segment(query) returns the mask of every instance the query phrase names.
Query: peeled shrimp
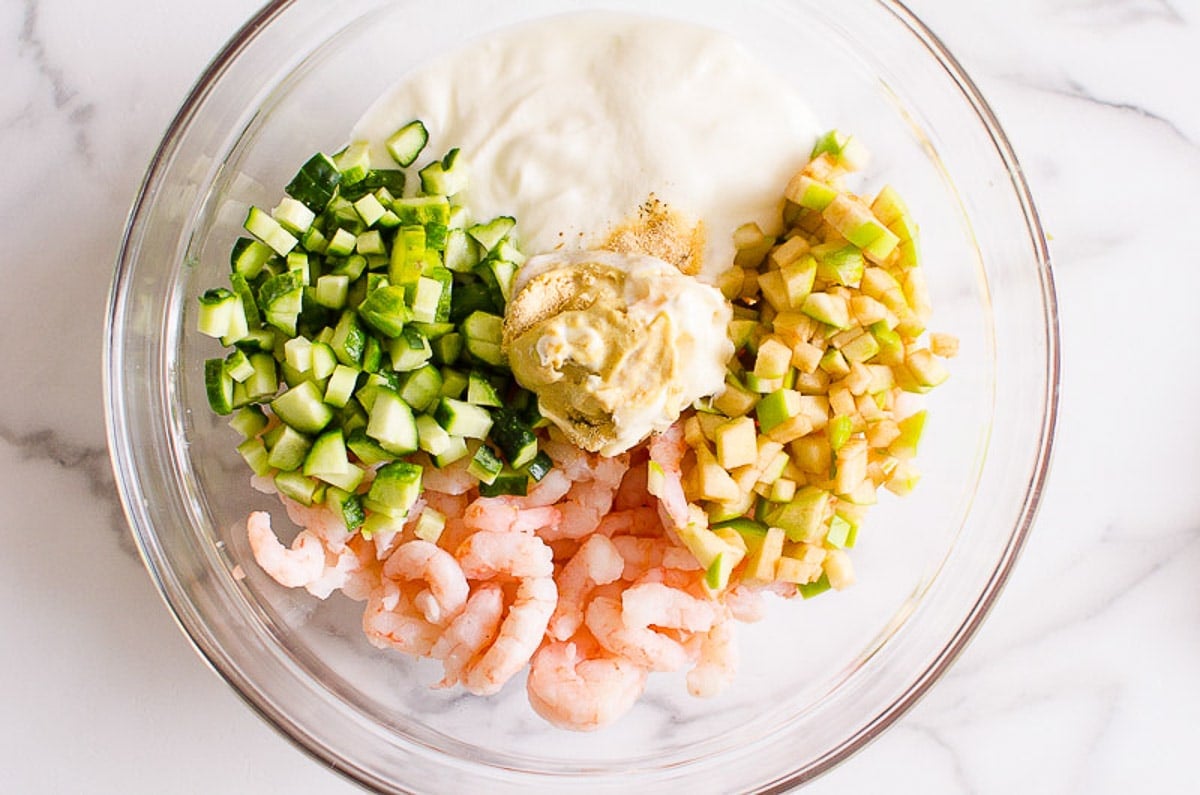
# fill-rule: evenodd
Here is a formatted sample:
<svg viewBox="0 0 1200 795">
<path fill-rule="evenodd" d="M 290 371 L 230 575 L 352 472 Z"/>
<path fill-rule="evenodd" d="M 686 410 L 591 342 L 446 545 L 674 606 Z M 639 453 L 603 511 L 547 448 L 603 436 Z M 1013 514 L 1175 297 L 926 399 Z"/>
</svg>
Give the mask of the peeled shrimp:
<svg viewBox="0 0 1200 795">
<path fill-rule="evenodd" d="M 501 625 L 497 639 L 478 661 L 467 667 L 463 679 L 464 688 L 475 695 L 491 695 L 499 691 L 508 680 L 522 669 L 543 641 L 546 628 L 557 602 L 557 592 L 554 580 L 549 577 L 533 577 L 521 580 L 515 599 Z"/>
<path fill-rule="evenodd" d="M 284 587 L 303 587 L 318 580 L 323 574 L 326 564 L 325 549 L 317 535 L 307 530 L 301 531 L 294 539 L 290 549 L 283 546 L 272 529 L 269 513 L 257 511 L 250 514 L 247 520 L 247 535 L 252 552 L 258 565 L 267 575 Z"/>
<path fill-rule="evenodd" d="M 738 662 L 738 651 L 734 638 L 734 629 L 730 620 L 717 622 L 707 633 L 695 636 L 699 647 L 697 665 L 688 672 L 686 678 L 689 693 L 694 696 L 704 698 L 715 696 L 733 681 Z"/>
<path fill-rule="evenodd" d="M 468 579 L 482 580 L 503 576 L 521 579 L 551 577 L 553 573 L 552 550 L 539 537 L 520 533 L 479 531 L 469 536 L 457 549 L 456 556 L 464 574 Z"/>
<path fill-rule="evenodd" d="M 621 579 L 628 581 L 637 580 L 651 569 L 662 565 L 664 551 L 671 545 L 663 538 L 628 536 L 614 536 L 612 542 L 622 558 L 624 566 Z"/>
<path fill-rule="evenodd" d="M 415 656 L 427 656 L 441 633 L 441 628 L 426 621 L 418 611 L 410 596 L 396 583 L 385 578 L 371 594 L 363 618 L 363 629 L 370 643 L 380 648 L 390 647 Z"/>
<path fill-rule="evenodd" d="M 599 457 L 588 477 L 577 480 L 566 494 L 566 499 L 558 505 L 562 517 L 555 525 L 544 528 L 541 534 L 548 541 L 563 538 L 582 538 L 596 531 L 602 520 L 611 511 L 615 493 L 628 466 L 628 456 L 609 458 Z"/>
<path fill-rule="evenodd" d="M 444 625 L 462 610 L 467 600 L 469 588 L 461 567 L 452 555 L 435 544 L 419 539 L 402 543 L 388 559 L 383 568 L 383 576 L 394 579 L 422 580 L 429 586 L 414 597 L 414 604 L 426 620 L 433 624 Z"/>
<path fill-rule="evenodd" d="M 607 536 L 629 535 L 642 536 L 661 536 L 663 532 L 662 522 L 655 508 L 642 506 L 623 510 L 614 510 L 603 517 L 597 526 L 595 532 Z"/>
<path fill-rule="evenodd" d="M 469 505 L 463 513 L 463 520 L 467 528 L 481 531 L 530 533 L 557 525 L 562 517 L 559 508 L 550 506 L 523 509 L 504 498 L 480 497 Z"/>
<path fill-rule="evenodd" d="M 689 519 L 688 505 L 682 485 L 681 463 L 687 447 L 683 437 L 682 427 L 680 423 L 676 423 L 662 433 L 652 437 L 649 447 L 650 460 L 660 466 L 664 475 L 662 486 L 655 495 L 658 499 L 664 525 L 675 527 L 681 527 L 687 524 Z"/>
<path fill-rule="evenodd" d="M 625 566 L 625 561 L 613 542 L 601 535 L 591 535 L 562 569 L 557 578 L 559 593 L 558 603 L 549 625 L 549 635 L 559 641 L 565 641 L 575 634 L 583 622 L 585 600 L 596 586 L 610 583 L 620 578 Z"/>
<path fill-rule="evenodd" d="M 622 619 L 627 627 L 636 628 L 655 626 L 684 630 L 690 632 L 707 632 L 717 620 L 717 614 L 711 602 L 691 595 L 679 589 L 657 582 L 646 582 L 631 586 L 622 595 Z"/>
<path fill-rule="evenodd" d="M 689 653 L 680 642 L 648 627 L 628 627 L 623 619 L 621 600 L 607 596 L 594 596 L 585 612 L 585 624 L 599 644 L 612 654 L 627 658 L 640 666 L 653 671 L 675 671 L 681 669 L 689 660 Z"/>
<path fill-rule="evenodd" d="M 527 691 L 530 703 L 536 712 L 553 725 L 569 730 L 590 731 L 608 725 L 629 711 L 645 689 L 646 671 L 629 660 L 618 656 L 605 655 L 591 659 L 582 657 L 575 643 L 554 642 L 543 646 L 532 659 L 527 684 Z"/>
<path fill-rule="evenodd" d="M 465 457 L 444 467 L 435 467 L 431 464 L 423 466 L 422 485 L 427 490 L 450 495 L 462 495 L 478 485 L 478 480 L 467 471 L 471 458 Z"/>
<path fill-rule="evenodd" d="M 285 496 L 279 495 L 289 518 L 292 522 L 321 539 L 326 549 L 335 553 L 341 550 L 352 535 L 341 518 L 323 504 L 305 506 Z"/>
<path fill-rule="evenodd" d="M 463 672 L 473 659 L 496 638 L 504 608 L 503 590 L 498 583 L 488 582 L 481 585 L 468 599 L 464 609 L 446 628 L 431 650 L 431 656 L 443 662 L 444 678 L 433 687 L 440 688 L 451 687 L 459 682 Z"/>
<path fill-rule="evenodd" d="M 761 591 L 739 583 L 725 592 L 724 597 L 724 602 L 732 617 L 739 621 L 747 623 L 754 623 L 764 618 L 766 607 Z"/>
</svg>

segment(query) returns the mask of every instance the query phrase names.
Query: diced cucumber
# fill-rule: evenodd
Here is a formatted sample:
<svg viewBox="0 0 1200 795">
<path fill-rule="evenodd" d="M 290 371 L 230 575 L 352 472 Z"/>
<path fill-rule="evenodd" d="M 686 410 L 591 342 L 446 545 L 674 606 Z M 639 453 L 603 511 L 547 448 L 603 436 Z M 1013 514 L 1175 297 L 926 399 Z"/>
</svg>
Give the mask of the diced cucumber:
<svg viewBox="0 0 1200 795">
<path fill-rule="evenodd" d="M 463 229 L 450 229 L 447 234 L 444 252 L 444 264 L 449 270 L 460 273 L 469 273 L 479 263 L 479 254 L 473 238 Z"/>
<path fill-rule="evenodd" d="M 268 441 L 269 456 L 268 461 L 271 467 L 284 471 L 297 469 L 302 465 L 312 444 L 311 439 L 288 425 L 279 425 L 276 430 L 265 437 Z"/>
<path fill-rule="evenodd" d="M 276 487 L 281 494 L 305 506 L 310 506 L 320 501 L 322 493 L 322 484 L 314 478 L 307 477 L 297 471 L 282 471 L 277 474 L 274 479 Z"/>
<path fill-rule="evenodd" d="M 354 208 L 368 228 L 375 225 L 384 214 L 386 209 L 374 194 L 368 193 L 353 203 Z M 359 248 L 360 253 L 368 253 Z"/>
<path fill-rule="evenodd" d="M 236 272 L 230 274 L 230 283 L 232 291 L 239 300 L 244 315 L 247 332 L 261 327 L 261 316 L 254 293 L 245 276 Z"/>
<path fill-rule="evenodd" d="M 255 374 L 255 370 L 248 357 L 245 352 L 237 348 L 225 358 L 225 369 L 236 383 L 243 383 Z"/>
<path fill-rule="evenodd" d="M 479 446 L 467 468 L 467 472 L 478 479 L 482 484 L 491 485 L 503 470 L 503 462 L 495 454 L 487 444 Z"/>
<path fill-rule="evenodd" d="M 264 352 L 250 354 L 249 359 L 256 372 L 245 383 L 247 394 L 251 400 L 259 400 L 274 395 L 278 389 L 279 383 L 276 362 L 272 355 Z"/>
<path fill-rule="evenodd" d="M 323 399 L 325 403 L 340 408 L 346 406 L 354 392 L 360 372 L 358 369 L 338 363 L 334 368 L 329 378 Z"/>
<path fill-rule="evenodd" d="M 485 224 L 476 224 L 467 230 L 468 234 L 477 241 L 483 251 L 488 252 L 498 245 L 502 239 L 508 235 L 515 226 L 515 219 L 507 216 L 500 216 Z"/>
<path fill-rule="evenodd" d="M 244 439 L 235 449 L 247 464 L 255 475 L 262 477 L 269 475 L 273 470 L 269 462 L 269 454 L 262 439 L 255 437 Z"/>
<path fill-rule="evenodd" d="M 400 166 L 405 167 L 412 165 L 418 157 L 428 141 L 428 133 L 426 128 L 420 120 L 415 120 L 403 126 L 386 140 L 386 147 L 390 155 Z"/>
<path fill-rule="evenodd" d="M 412 407 L 414 411 L 424 411 L 441 397 L 441 391 L 443 379 L 440 371 L 431 365 L 424 365 L 408 373 L 403 380 L 399 393 L 400 397 Z"/>
<path fill-rule="evenodd" d="M 367 435 L 376 440 L 384 449 L 397 455 L 404 455 L 418 450 L 418 435 L 414 417 L 411 409 L 396 392 L 385 387 L 378 387 L 375 391 L 372 405 L 369 411 L 369 422 L 366 429 Z"/>
<path fill-rule="evenodd" d="M 435 362 L 442 365 L 451 365 L 457 361 L 463 350 L 463 340 L 462 335 L 456 332 L 452 332 L 431 340 L 432 357 Z"/>
<path fill-rule="evenodd" d="M 244 223 L 244 228 L 280 256 L 285 256 L 298 244 L 298 239 L 287 231 L 275 218 L 256 206 L 251 206 Z"/>
<path fill-rule="evenodd" d="M 420 466 L 406 462 L 396 461 L 385 465 L 379 469 L 364 502 L 366 508 L 394 518 L 405 517 L 420 494 L 421 488 L 422 470 Z"/>
<path fill-rule="evenodd" d="M 358 459 L 364 466 L 370 466 L 395 460 L 397 456 L 388 451 L 367 435 L 364 427 L 348 433 L 346 443 L 347 447 Z"/>
<path fill-rule="evenodd" d="M 527 496 L 529 477 L 524 473 L 506 468 L 499 473 L 491 484 L 481 483 L 479 488 L 481 496 L 489 497 L 504 496 Z"/>
<path fill-rule="evenodd" d="M 463 321 L 462 326 L 467 351 L 478 360 L 494 366 L 503 365 L 504 358 L 500 343 L 503 332 L 503 317 L 480 311 L 475 311 Z"/>
<path fill-rule="evenodd" d="M 450 442 L 445 452 L 434 456 L 434 462 L 437 467 L 444 467 L 460 460 L 471 453 L 464 438 L 460 436 L 450 436 Z"/>
<path fill-rule="evenodd" d="M 230 427 L 247 439 L 258 436 L 266 427 L 268 423 L 268 419 L 260 407 L 256 405 L 248 405 L 235 412 L 228 423 Z"/>
<path fill-rule="evenodd" d="M 497 306 L 505 306 L 511 297 L 511 288 L 517 269 L 517 264 L 499 258 L 488 257 L 475 267 L 474 272 L 489 289 L 493 302 Z"/>
<path fill-rule="evenodd" d="M 214 413 L 222 416 L 231 414 L 233 409 L 233 393 L 234 381 L 226 369 L 224 359 L 216 358 L 205 361 L 205 387 L 209 404 Z"/>
<path fill-rule="evenodd" d="M 332 199 L 341 180 L 341 175 L 334 161 L 323 153 L 316 153 L 304 164 L 285 188 L 286 193 L 302 203 L 310 210 L 316 213 L 323 211 Z"/>
<path fill-rule="evenodd" d="M 338 228 L 334 233 L 326 248 L 326 255 L 341 257 L 347 256 L 354 252 L 357 242 L 357 238 L 355 234 L 345 229 Z M 351 278 L 357 278 L 356 274 Z"/>
<path fill-rule="evenodd" d="M 274 254 L 273 250 L 263 242 L 249 238 L 239 238 L 232 247 L 230 264 L 232 272 L 240 275 L 247 279 L 253 279 L 259 275 L 265 265 Z"/>
<path fill-rule="evenodd" d="M 432 357 L 432 348 L 427 339 L 416 329 L 409 326 L 403 329 L 398 337 L 392 341 L 389 350 L 393 369 L 398 372 L 407 372 L 423 366 Z"/>
<path fill-rule="evenodd" d="M 490 413 L 485 409 L 457 399 L 442 397 L 439 402 L 434 415 L 437 420 L 450 434 L 475 439 L 485 439 L 492 426 L 493 421 Z"/>
<path fill-rule="evenodd" d="M 272 211 L 272 217 L 288 232 L 294 236 L 302 236 L 311 226 L 315 218 L 315 213 L 302 203 L 291 197 L 284 197 Z"/>
<path fill-rule="evenodd" d="M 444 196 L 423 196 L 393 200 L 391 207 L 404 225 L 413 225 L 425 227 L 431 225 L 438 225 L 447 226 L 450 220 L 451 210 L 449 200 Z"/>
<path fill-rule="evenodd" d="M 404 326 L 412 317 L 405 299 L 405 291 L 402 286 L 389 285 L 375 290 L 368 295 L 366 300 L 358 309 L 360 317 L 369 325 L 386 337 L 393 338 L 399 336 Z"/>
<path fill-rule="evenodd" d="M 432 323 L 437 320 L 439 303 L 440 305 L 444 285 L 439 281 L 422 276 L 418 278 L 415 289 L 411 307 L 413 320 L 424 323 Z"/>
<path fill-rule="evenodd" d="M 490 437 L 500 449 L 505 458 L 513 469 L 519 469 L 530 463 L 538 453 L 538 441 L 531 428 L 513 413 L 500 409 L 495 415 Z"/>
<path fill-rule="evenodd" d="M 198 314 L 197 326 L 200 333 L 216 338 L 221 338 L 228 334 L 234 314 L 239 309 L 237 296 L 229 290 L 224 288 L 215 288 L 207 291 L 200 296 L 199 301 L 200 308 Z"/>
<path fill-rule="evenodd" d="M 339 310 L 345 308 L 350 282 L 350 276 L 343 274 L 324 274 L 317 279 L 314 294 L 314 298 L 318 304 L 330 309 Z"/>
<path fill-rule="evenodd" d="M 422 185 L 422 190 L 425 194 L 432 195 L 452 196 L 464 190 L 467 186 L 468 180 L 465 165 L 459 156 L 459 149 L 455 148 L 449 151 L 441 161 L 434 161 L 419 171 Z"/>
<path fill-rule="evenodd" d="M 459 398 L 462 396 L 468 385 L 468 377 L 460 371 L 445 367 L 441 371 L 443 380 L 442 387 L 440 394 L 442 397 Z"/>
<path fill-rule="evenodd" d="M 350 491 L 331 486 L 327 489 L 325 503 L 327 508 L 342 520 L 349 531 L 353 532 L 362 526 L 365 519 L 365 514 L 360 496 Z"/>
<path fill-rule="evenodd" d="M 472 404 L 491 407 L 500 407 L 504 404 L 491 382 L 479 371 L 473 370 L 468 374 L 467 401 Z"/>
<path fill-rule="evenodd" d="M 446 516 L 431 507 L 426 506 L 422 511 L 413 530 L 414 535 L 418 538 L 433 543 L 437 543 L 445 527 L 446 521 Z"/>
<path fill-rule="evenodd" d="M 536 482 L 540 482 L 553 468 L 553 460 L 543 451 L 539 451 L 523 470 Z"/>
<path fill-rule="evenodd" d="M 305 458 L 302 472 L 307 476 L 320 477 L 325 474 L 340 475 L 347 474 L 351 467 L 342 430 L 338 428 L 324 432 L 316 438 Z"/>
<path fill-rule="evenodd" d="M 442 455 L 450 451 L 452 444 L 452 438 L 437 422 L 431 415 L 423 414 L 416 418 L 416 422 L 418 434 L 418 444 L 420 449 L 434 456 Z"/>
<path fill-rule="evenodd" d="M 364 179 L 370 170 L 369 147 L 368 142 L 353 142 L 333 159 L 341 174 L 341 183 L 347 186 L 356 184 Z"/>
<path fill-rule="evenodd" d="M 457 284 L 453 290 L 450 317 L 451 322 L 459 323 L 476 311 L 495 314 L 500 308 L 493 302 L 491 289 L 485 284 L 479 281 L 470 282 Z"/>
<path fill-rule="evenodd" d="M 333 418 L 333 409 L 322 401 L 323 395 L 319 387 L 313 381 L 304 381 L 271 401 L 271 409 L 283 422 L 303 433 L 313 434 L 322 430 Z"/>
</svg>

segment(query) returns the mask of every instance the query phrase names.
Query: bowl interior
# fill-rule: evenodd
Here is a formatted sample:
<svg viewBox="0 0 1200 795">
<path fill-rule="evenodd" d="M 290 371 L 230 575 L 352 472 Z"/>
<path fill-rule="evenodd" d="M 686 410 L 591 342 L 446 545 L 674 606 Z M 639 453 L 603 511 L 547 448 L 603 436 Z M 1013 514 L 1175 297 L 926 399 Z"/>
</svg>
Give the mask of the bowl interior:
<svg viewBox="0 0 1200 795">
<path fill-rule="evenodd" d="M 363 1 L 346 3 L 296 2 L 271 8 L 219 59 L 163 147 L 130 228 L 114 298 L 109 378 L 113 445 L 126 504 L 152 573 L 198 647 L 253 705 L 308 749 L 384 789 L 414 787 L 428 774 L 448 783 L 516 786 L 529 774 L 568 787 L 617 788 L 635 777 L 662 782 L 684 778 L 747 789 L 813 775 L 857 747 L 909 703 L 956 652 L 993 598 L 1031 517 L 1047 451 L 1055 379 L 1052 298 L 1041 236 L 1010 153 L 990 115 L 920 27 L 896 6 L 871 2 L 659 3 L 653 13 L 727 31 L 796 85 L 823 124 L 856 134 L 874 155 L 857 184 L 864 194 L 890 183 L 904 194 L 918 221 L 935 313 L 932 327 L 962 340 L 950 381 L 927 398 L 930 417 L 918 462 L 924 475 L 915 493 L 902 500 L 883 496 L 852 550 L 858 581 L 852 589 L 811 601 L 773 602 L 764 622 L 740 627 L 741 666 L 733 686 L 713 701 L 689 697 L 681 675 L 655 674 L 638 706 L 612 730 L 581 736 L 552 729 L 531 712 L 520 679 L 489 700 L 430 688 L 441 667 L 370 647 L 360 631 L 362 606 L 338 595 L 324 602 L 278 586 L 257 571 L 243 534 L 249 510 L 270 510 L 279 529 L 290 526 L 276 499 L 253 491 L 232 430 L 207 409 L 201 364 L 218 346 L 194 332 L 196 295 L 226 278 L 229 251 L 250 203 L 272 207 L 295 170 L 313 152 L 339 149 L 355 119 L 404 72 L 479 35 L 523 20 L 584 7 L 640 12 L 636 2 L 390 3 Z"/>
</svg>

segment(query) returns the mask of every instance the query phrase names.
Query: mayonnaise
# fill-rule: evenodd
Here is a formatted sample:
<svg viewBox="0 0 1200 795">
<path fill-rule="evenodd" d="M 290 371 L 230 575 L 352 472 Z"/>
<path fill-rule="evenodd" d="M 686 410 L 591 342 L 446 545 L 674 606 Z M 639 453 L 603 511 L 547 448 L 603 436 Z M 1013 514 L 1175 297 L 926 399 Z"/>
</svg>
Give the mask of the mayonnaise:
<svg viewBox="0 0 1200 795">
<path fill-rule="evenodd" d="M 505 214 L 516 217 L 521 247 L 530 254 L 555 250 L 597 248 L 616 227 L 632 218 L 651 194 L 706 230 L 703 274 L 711 280 L 733 262 L 732 231 L 751 220 L 770 233 L 780 231 L 780 193 L 789 176 L 804 164 L 818 130 L 812 115 L 791 87 L 729 36 L 688 23 L 626 14 L 589 12 L 554 17 L 496 33 L 407 74 L 369 109 L 353 130 L 355 140 L 382 141 L 411 119 L 423 119 L 438 150 L 426 152 L 417 167 L 457 146 L 469 161 L 471 178 L 467 201 L 478 221 Z M 391 162 L 381 144 L 372 154 L 380 165 Z"/>
</svg>

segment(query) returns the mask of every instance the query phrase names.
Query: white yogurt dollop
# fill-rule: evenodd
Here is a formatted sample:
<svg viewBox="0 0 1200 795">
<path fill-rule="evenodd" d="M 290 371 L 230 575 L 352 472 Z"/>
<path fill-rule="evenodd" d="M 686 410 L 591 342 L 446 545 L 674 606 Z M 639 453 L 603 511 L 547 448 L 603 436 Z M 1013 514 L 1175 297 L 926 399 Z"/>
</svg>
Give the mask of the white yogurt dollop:
<svg viewBox="0 0 1200 795">
<path fill-rule="evenodd" d="M 692 221 L 702 221 L 707 232 L 703 274 L 712 279 L 733 262 L 732 232 L 743 223 L 755 220 L 766 232 L 778 232 L 782 186 L 805 162 L 818 131 L 811 113 L 789 85 L 727 35 L 683 22 L 624 14 L 589 12 L 556 17 L 502 31 L 407 74 L 369 109 L 353 130 L 354 140 L 382 141 L 411 119 L 423 119 L 437 150 L 426 152 L 418 167 L 452 147 L 460 147 L 470 166 L 469 205 L 478 221 L 505 214 L 516 217 L 521 245 L 529 253 L 598 247 L 614 228 L 632 219 L 650 194 Z M 380 143 L 372 155 L 380 165 L 391 161 Z"/>
</svg>

